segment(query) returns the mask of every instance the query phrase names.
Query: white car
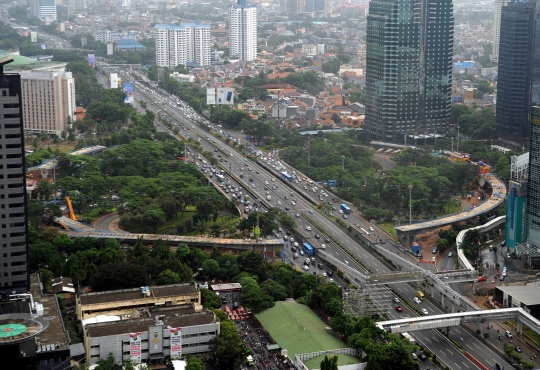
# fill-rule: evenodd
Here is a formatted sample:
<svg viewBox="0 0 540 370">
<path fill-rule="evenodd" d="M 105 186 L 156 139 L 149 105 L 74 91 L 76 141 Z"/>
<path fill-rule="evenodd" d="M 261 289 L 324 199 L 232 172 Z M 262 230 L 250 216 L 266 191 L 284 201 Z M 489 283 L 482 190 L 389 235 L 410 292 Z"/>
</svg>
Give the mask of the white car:
<svg viewBox="0 0 540 370">
<path fill-rule="evenodd" d="M 312 229 L 310 226 L 306 226 L 306 230 L 309 231 L 313 230 Z"/>
<path fill-rule="evenodd" d="M 333 283 L 334 281 L 334 279 L 333 278 L 329 278 L 328 281 L 328 282 Z"/>
<path fill-rule="evenodd" d="M 305 271 L 309 271 L 309 266 L 308 265 L 304 265 L 303 267 Z"/>
<path fill-rule="evenodd" d="M 342 214 L 343 214 L 343 210 L 339 209 L 339 213 Z"/>
<path fill-rule="evenodd" d="M 421 301 L 418 297 L 414 297 L 413 300 L 415 303 L 420 304 L 421 302 Z"/>
<path fill-rule="evenodd" d="M 426 310 L 425 308 L 421 310 L 424 315 L 428 315 L 428 313 L 427 308 Z"/>
</svg>

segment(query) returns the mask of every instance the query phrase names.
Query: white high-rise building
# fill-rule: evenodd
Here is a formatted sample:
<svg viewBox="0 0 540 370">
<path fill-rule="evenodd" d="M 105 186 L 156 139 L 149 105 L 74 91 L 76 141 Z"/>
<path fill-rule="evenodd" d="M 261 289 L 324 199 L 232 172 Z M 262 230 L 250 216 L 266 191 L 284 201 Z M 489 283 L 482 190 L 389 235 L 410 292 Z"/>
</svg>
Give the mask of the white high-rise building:
<svg viewBox="0 0 540 370">
<path fill-rule="evenodd" d="M 491 61 L 498 62 L 499 53 L 500 35 L 501 15 L 502 7 L 508 4 L 510 0 L 495 0 L 494 24 L 493 44 L 492 48 Z"/>
<path fill-rule="evenodd" d="M 231 58 L 239 58 L 240 60 L 251 61 L 257 58 L 257 6 L 253 4 L 247 4 L 246 0 L 237 0 L 237 4 L 229 6 L 230 13 L 229 36 L 229 54 Z"/>
<path fill-rule="evenodd" d="M 57 20 L 56 1 L 54 0 L 30 0 L 30 11 L 33 17 L 39 19 L 44 22 L 49 23 Z"/>
<path fill-rule="evenodd" d="M 201 66 L 210 66 L 211 39 L 210 30 L 210 25 L 197 23 L 188 23 L 177 26 L 173 24 L 168 25 L 162 24 L 155 25 L 155 35 L 156 65 L 173 69 L 179 65 L 187 66 L 190 64 L 197 64 Z"/>
<path fill-rule="evenodd" d="M 21 71 L 22 99 L 22 107 L 24 127 L 24 131 L 35 132 L 39 132 L 43 131 L 53 134 L 60 135 L 63 130 L 67 129 L 68 118 L 73 119 L 76 107 L 75 92 L 75 81 L 71 72 L 53 72 L 49 71 L 35 72 Z"/>
</svg>

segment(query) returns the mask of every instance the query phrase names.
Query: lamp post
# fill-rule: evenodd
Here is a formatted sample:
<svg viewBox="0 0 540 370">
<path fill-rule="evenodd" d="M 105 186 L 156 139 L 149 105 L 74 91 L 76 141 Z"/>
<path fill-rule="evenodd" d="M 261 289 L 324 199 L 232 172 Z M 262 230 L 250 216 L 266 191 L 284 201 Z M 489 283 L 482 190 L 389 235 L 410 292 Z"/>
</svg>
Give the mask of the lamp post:
<svg viewBox="0 0 540 370">
<path fill-rule="evenodd" d="M 457 129 L 458 133 L 457 138 L 457 150 L 455 151 L 459 152 L 459 144 L 460 134 L 459 129 L 460 131 L 460 127 L 458 124 Z"/>
<path fill-rule="evenodd" d="M 344 162 L 345 156 L 343 155 L 341 156 L 342 160 L 342 169 L 344 172 Z"/>
<path fill-rule="evenodd" d="M 453 153 L 454 143 L 454 137 L 451 138 L 452 142 L 452 151 Z"/>
<path fill-rule="evenodd" d="M 307 139 L 308 139 L 308 166 L 310 166 L 310 142 L 311 138 L 309 135 Z"/>
<path fill-rule="evenodd" d="M 412 185 L 408 185 L 410 195 L 409 200 L 409 223 L 412 224 L 412 190 L 413 186 Z"/>
</svg>

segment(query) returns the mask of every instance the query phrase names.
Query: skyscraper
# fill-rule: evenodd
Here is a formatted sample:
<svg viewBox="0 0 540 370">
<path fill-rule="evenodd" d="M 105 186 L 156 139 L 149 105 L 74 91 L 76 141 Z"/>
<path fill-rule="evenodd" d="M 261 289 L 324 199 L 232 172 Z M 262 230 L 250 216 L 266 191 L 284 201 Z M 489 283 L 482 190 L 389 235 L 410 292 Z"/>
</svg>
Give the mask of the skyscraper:
<svg viewBox="0 0 540 370">
<path fill-rule="evenodd" d="M 540 105 L 531 106 L 530 146 L 528 174 L 528 187 L 527 210 L 527 239 L 529 243 L 540 248 Z"/>
<path fill-rule="evenodd" d="M 491 61 L 498 62 L 499 51 L 500 35 L 500 29 L 501 17 L 502 7 L 506 5 L 510 0 L 495 0 L 494 24 L 493 44 L 492 48 Z"/>
<path fill-rule="evenodd" d="M 56 0 L 30 0 L 30 10 L 33 17 L 45 22 L 49 23 L 57 20 Z"/>
<path fill-rule="evenodd" d="M 365 131 L 378 140 L 392 140 L 405 143 L 407 136 L 432 138 L 436 135 L 444 135 L 448 128 L 451 101 L 453 38 L 453 9 L 452 0 L 437 0 L 430 2 L 426 0 L 371 0 L 369 7 L 367 30 L 366 101 L 366 119 L 364 125 Z"/>
<path fill-rule="evenodd" d="M 169 25 L 165 24 L 156 24 L 155 29 L 156 65 L 173 69 L 179 65 L 186 66 L 192 64 L 202 66 L 209 66 L 211 45 L 210 40 L 210 24 L 187 23 L 177 26 L 173 23 Z"/>
<path fill-rule="evenodd" d="M 27 212 L 23 123 L 21 77 L 17 74 L 8 74 L 3 72 L 3 66 L 13 61 L 12 57 L 8 56 L 0 59 L 0 251 L 2 255 L 0 267 L 0 292 L 17 293 L 27 293 L 30 288 L 28 267 Z"/>
<path fill-rule="evenodd" d="M 531 104 L 540 103 L 540 41 L 539 10 L 538 4 L 526 2 L 516 1 L 503 6 L 501 13 L 498 74 L 496 123 L 494 136 L 496 141 L 501 144 L 518 150 L 529 145 L 529 128 L 531 117 Z"/>
<path fill-rule="evenodd" d="M 229 54 L 231 58 L 239 58 L 240 60 L 251 61 L 255 59 L 257 55 L 257 6 L 253 4 L 247 4 L 246 0 L 238 0 L 236 5 L 230 5 L 229 8 L 230 13 L 229 34 Z"/>
</svg>

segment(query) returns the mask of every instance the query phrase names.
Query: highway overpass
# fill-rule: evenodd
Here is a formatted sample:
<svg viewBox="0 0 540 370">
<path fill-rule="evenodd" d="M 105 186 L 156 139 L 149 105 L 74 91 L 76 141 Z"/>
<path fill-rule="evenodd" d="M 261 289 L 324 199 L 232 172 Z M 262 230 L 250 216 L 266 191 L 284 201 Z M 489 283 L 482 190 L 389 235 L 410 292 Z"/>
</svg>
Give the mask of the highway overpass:
<svg viewBox="0 0 540 370">
<path fill-rule="evenodd" d="M 423 222 L 398 226 L 396 227 L 397 235 L 401 242 L 402 246 L 406 249 L 410 248 L 414 240 L 416 235 L 456 223 L 469 221 L 475 219 L 480 216 L 493 210 L 504 202 L 506 194 L 506 187 L 503 181 L 494 175 L 489 173 L 477 179 L 482 187 L 486 182 L 492 189 L 492 195 L 481 204 L 465 211 L 445 217 Z"/>
</svg>

